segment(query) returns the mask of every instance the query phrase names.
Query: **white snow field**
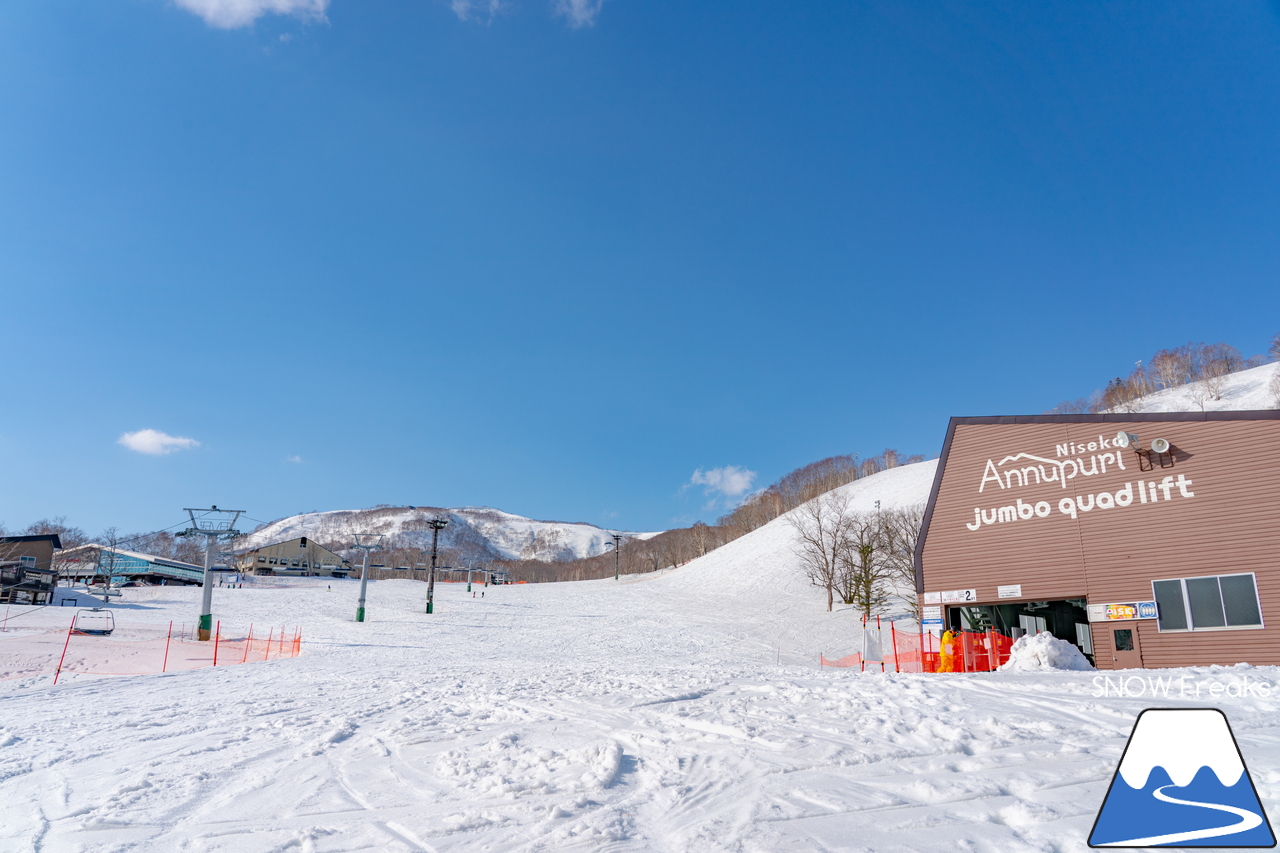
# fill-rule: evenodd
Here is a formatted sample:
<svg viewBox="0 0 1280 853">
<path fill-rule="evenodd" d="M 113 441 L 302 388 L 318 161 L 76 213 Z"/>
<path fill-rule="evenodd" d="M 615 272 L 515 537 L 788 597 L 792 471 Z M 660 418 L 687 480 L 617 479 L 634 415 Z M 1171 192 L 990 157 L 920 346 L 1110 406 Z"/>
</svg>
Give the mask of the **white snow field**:
<svg viewBox="0 0 1280 853">
<path fill-rule="evenodd" d="M 781 519 L 671 573 L 587 582 L 497 587 L 474 599 L 455 583 L 438 588 L 437 613 L 424 615 L 425 584 L 402 579 L 369 584 L 369 623 L 353 623 L 358 582 L 299 578 L 272 588 L 216 589 L 215 611 L 226 631 L 266 625 L 302 626 L 300 658 L 159 675 L 64 679 L 54 688 L 48 675 L 0 681 L 0 851 L 440 851 L 1081 851 L 1136 716 L 1145 707 L 1221 707 L 1226 711 L 1265 806 L 1280 798 L 1280 670 L 1244 667 L 1125 673 L 1127 680 L 1085 672 L 898 675 L 818 668 L 816 660 L 857 650 L 856 618 L 847 608 L 827 614 L 824 595 L 797 577 L 786 520 Z M 130 588 L 113 608 L 121 626 L 190 622 L 198 609 L 198 588 Z M 846 485 L 858 507 L 921 500 L 936 466 L 922 462 Z M 0 638 L 0 648 L 42 626 L 65 629 L 70 608 L 23 608 Z M 1170 696 L 1149 696 L 1156 677 Z"/>
</svg>

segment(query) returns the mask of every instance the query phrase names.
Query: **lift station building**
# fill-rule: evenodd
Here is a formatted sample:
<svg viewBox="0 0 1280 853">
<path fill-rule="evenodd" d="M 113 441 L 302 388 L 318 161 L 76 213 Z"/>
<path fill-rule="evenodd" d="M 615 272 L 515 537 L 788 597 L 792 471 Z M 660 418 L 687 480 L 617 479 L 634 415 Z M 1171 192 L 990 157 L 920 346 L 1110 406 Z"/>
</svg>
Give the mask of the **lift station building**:
<svg viewBox="0 0 1280 853">
<path fill-rule="evenodd" d="M 952 418 L 915 553 L 916 582 L 926 630 L 997 631 L 1011 637 L 1044 631 L 1077 644 L 1100 669 L 1249 663 L 1280 665 L 1280 410 L 1239 412 L 1026 416 Z"/>
</svg>

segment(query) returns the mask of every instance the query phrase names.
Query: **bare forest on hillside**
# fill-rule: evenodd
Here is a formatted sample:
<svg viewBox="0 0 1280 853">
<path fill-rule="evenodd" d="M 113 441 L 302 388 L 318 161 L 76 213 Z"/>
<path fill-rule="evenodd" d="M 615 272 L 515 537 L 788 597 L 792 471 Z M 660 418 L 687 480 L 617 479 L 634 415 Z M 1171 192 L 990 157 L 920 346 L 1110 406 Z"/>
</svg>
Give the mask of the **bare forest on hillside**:
<svg viewBox="0 0 1280 853">
<path fill-rule="evenodd" d="M 618 575 L 647 573 L 677 567 L 758 528 L 815 498 L 856 480 L 897 466 L 924 461 L 923 455 L 905 457 L 896 450 L 888 449 L 878 455 L 864 459 L 854 455 L 833 456 L 798 468 L 766 488 L 750 496 L 732 511 L 720 517 L 714 525 L 699 522 L 687 528 L 673 529 L 646 539 L 624 539 L 618 552 L 575 561 L 549 562 L 532 560 L 495 562 L 495 566 L 507 569 L 514 580 L 532 582 L 597 579 Z"/>
<path fill-rule="evenodd" d="M 1140 407 L 1142 398 L 1159 391 L 1190 385 L 1189 395 L 1193 403 L 1203 408 L 1205 402 L 1220 400 L 1226 377 L 1234 373 L 1266 364 L 1268 357 L 1261 355 L 1245 358 L 1236 347 L 1223 343 L 1188 343 L 1181 346 L 1159 350 L 1146 363 L 1139 361 L 1129 376 L 1113 378 L 1103 390 L 1097 391 L 1090 397 L 1061 402 L 1045 414 L 1074 414 L 1135 411 Z M 1272 360 L 1280 360 L 1280 333 L 1271 340 L 1268 354 Z M 1280 405 L 1280 385 L 1277 390 L 1277 404 Z"/>
</svg>

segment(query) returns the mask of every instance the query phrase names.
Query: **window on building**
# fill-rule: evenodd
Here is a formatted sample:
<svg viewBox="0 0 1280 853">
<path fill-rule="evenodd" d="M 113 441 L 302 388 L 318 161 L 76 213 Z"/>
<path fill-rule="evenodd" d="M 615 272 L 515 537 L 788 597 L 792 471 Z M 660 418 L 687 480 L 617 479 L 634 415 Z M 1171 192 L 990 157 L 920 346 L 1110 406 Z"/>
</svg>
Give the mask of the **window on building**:
<svg viewBox="0 0 1280 853">
<path fill-rule="evenodd" d="M 1231 575 L 1213 576 L 1155 581 L 1152 585 L 1158 613 L 1158 626 L 1160 631 L 1187 631 L 1263 627 L 1254 573 L 1243 573 Z"/>
<path fill-rule="evenodd" d="M 267 558 L 263 557 L 258 557 L 257 560 L 260 563 L 264 563 L 264 565 L 267 561 Z"/>
</svg>

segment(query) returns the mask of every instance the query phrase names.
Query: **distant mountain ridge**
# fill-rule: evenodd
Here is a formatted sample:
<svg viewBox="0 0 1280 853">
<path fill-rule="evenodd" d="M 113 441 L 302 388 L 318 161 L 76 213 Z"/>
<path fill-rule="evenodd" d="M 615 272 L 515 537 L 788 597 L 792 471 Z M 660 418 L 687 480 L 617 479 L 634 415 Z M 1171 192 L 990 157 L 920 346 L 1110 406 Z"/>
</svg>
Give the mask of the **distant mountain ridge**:
<svg viewBox="0 0 1280 853">
<path fill-rule="evenodd" d="M 450 524 L 440 532 L 439 546 L 474 559 L 496 559 L 553 561 L 579 559 L 604 553 L 615 532 L 631 539 L 647 539 L 659 533 L 607 530 L 585 522 L 540 521 L 489 507 L 461 507 L 384 506 L 367 509 L 304 513 L 270 522 L 243 537 L 237 547 L 249 549 L 306 535 L 335 550 L 350 548 L 355 533 L 379 533 L 384 535 L 383 547 L 401 549 L 430 549 L 432 540 L 431 519 L 444 517 Z"/>
</svg>

